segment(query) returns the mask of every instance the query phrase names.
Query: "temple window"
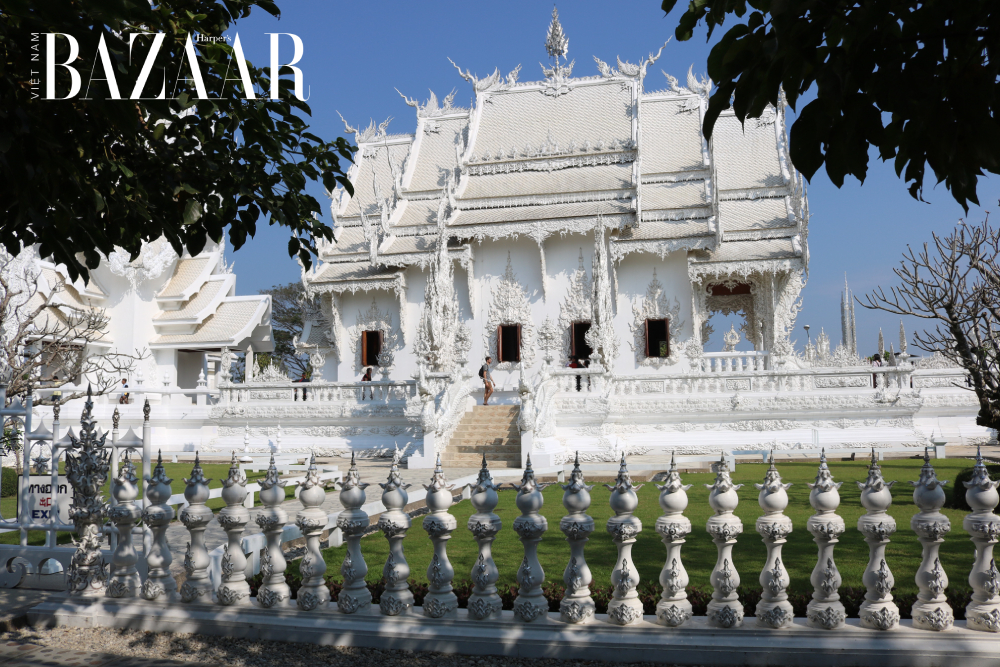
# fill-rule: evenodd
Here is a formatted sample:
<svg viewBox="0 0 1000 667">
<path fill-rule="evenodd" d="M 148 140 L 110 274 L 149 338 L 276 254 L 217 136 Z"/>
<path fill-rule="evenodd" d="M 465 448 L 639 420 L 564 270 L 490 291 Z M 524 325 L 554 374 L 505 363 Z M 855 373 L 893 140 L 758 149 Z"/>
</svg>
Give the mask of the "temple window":
<svg viewBox="0 0 1000 667">
<path fill-rule="evenodd" d="M 499 363 L 510 362 L 520 362 L 521 330 L 521 325 L 517 324 L 511 324 L 509 325 L 499 325 L 497 332 L 497 354 Z"/>
<path fill-rule="evenodd" d="M 383 333 L 380 329 L 373 331 L 362 331 L 361 344 L 362 366 L 377 366 L 383 343 Z"/>
<path fill-rule="evenodd" d="M 664 358 L 669 356 L 669 331 L 667 319 L 647 319 L 645 322 L 645 336 L 646 344 L 645 351 L 646 357 L 653 358 Z"/>
<path fill-rule="evenodd" d="M 592 347 L 586 343 L 586 333 L 591 329 L 591 322 L 574 322 L 571 324 L 570 351 L 570 358 L 580 361 L 587 360 L 593 352 Z"/>
</svg>

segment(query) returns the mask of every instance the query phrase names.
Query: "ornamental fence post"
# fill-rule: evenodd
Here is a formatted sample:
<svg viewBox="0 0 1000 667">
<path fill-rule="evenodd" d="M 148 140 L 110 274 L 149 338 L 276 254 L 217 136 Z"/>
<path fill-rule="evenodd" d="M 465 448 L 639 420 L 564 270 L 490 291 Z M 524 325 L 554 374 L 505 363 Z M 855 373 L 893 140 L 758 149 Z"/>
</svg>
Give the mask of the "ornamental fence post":
<svg viewBox="0 0 1000 667">
<path fill-rule="evenodd" d="M 379 519 L 378 525 L 388 542 L 390 551 L 383 569 L 385 588 L 381 595 L 379 605 L 381 613 L 390 616 L 396 616 L 412 608 L 415 599 L 409 588 L 408 581 L 410 570 L 403 551 L 403 541 L 412 521 L 405 511 L 408 500 L 407 488 L 411 485 L 403 484 L 399 471 L 400 452 L 397 446 L 394 452 L 393 459 L 386 483 L 379 485 L 383 490 L 381 500 L 386 510 Z"/>
<path fill-rule="evenodd" d="M 265 478 L 261 482 L 259 495 L 263 508 L 256 517 L 255 521 L 267 538 L 263 553 L 260 568 L 263 580 L 257 595 L 257 603 L 262 607 L 266 608 L 291 606 L 290 589 L 285 580 L 285 573 L 287 565 L 282 548 L 281 538 L 284 527 L 288 520 L 288 514 L 281 506 L 285 498 L 285 482 L 279 479 L 273 452 Z"/>
<path fill-rule="evenodd" d="M 373 598 L 364 581 L 368 570 L 360 548 L 360 541 L 370 524 L 369 515 L 361 508 L 367 499 L 364 489 L 370 484 L 361 482 L 354 455 L 352 451 L 351 466 L 341 488 L 339 496 L 344 509 L 338 517 L 337 522 L 347 541 L 347 552 L 341 567 L 344 584 L 337 601 L 338 608 L 342 613 L 352 614 L 369 607 Z M 319 502 L 313 503 L 318 508 L 326 494 L 317 486 L 316 496 Z M 317 534 L 315 557 L 325 570 L 325 564 L 319 551 Z M 321 572 L 318 578 L 318 586 L 326 590 Z M 318 587 L 316 593 L 321 594 Z"/>
<path fill-rule="evenodd" d="M 724 452 L 718 463 L 717 477 L 713 484 L 704 486 L 710 489 L 709 503 L 716 514 L 708 519 L 706 528 L 717 548 L 717 560 L 710 577 L 713 588 L 712 600 L 708 603 L 707 616 L 710 625 L 723 628 L 732 628 L 742 624 L 744 612 L 736 591 L 740 582 L 739 574 L 732 563 L 732 550 L 737 541 L 736 537 L 744 531 L 742 521 L 732 513 L 738 506 L 739 499 L 736 491 L 744 485 L 733 485 Z"/>
<path fill-rule="evenodd" d="M 886 512 L 892 501 L 890 488 L 895 482 L 885 482 L 873 448 L 866 482 L 856 482 L 861 490 L 861 503 L 868 511 L 858 519 L 857 526 L 869 545 L 870 555 L 862 579 L 867 591 L 860 609 L 861 626 L 873 629 L 888 630 L 899 626 L 900 614 L 891 594 L 894 579 L 885 558 L 886 547 L 896 530 L 896 521 Z"/>
<path fill-rule="evenodd" d="M 199 602 L 202 596 L 208 595 L 210 600 L 213 588 L 209 577 L 208 568 L 210 560 L 205 541 L 205 529 L 214 516 L 213 512 L 205 504 L 210 495 L 208 483 L 213 480 L 204 478 L 197 451 L 190 479 L 185 479 L 186 488 L 184 494 L 187 506 L 180 511 L 180 519 L 189 532 L 190 539 L 187 545 L 184 561 L 184 566 L 187 577 L 180 591 L 182 603 Z"/>
<path fill-rule="evenodd" d="M 170 485 L 173 480 L 166 477 L 162 462 L 162 454 L 158 452 L 157 464 L 147 484 L 146 491 L 147 504 L 142 513 L 142 520 L 152 533 L 151 545 L 145 556 L 147 563 L 147 578 L 141 589 L 142 597 L 147 600 L 158 600 L 164 602 L 174 602 L 179 600 L 176 581 L 170 572 L 172 557 L 166 534 L 167 529 L 175 514 L 173 508 L 166 504 L 172 494 Z"/>
<path fill-rule="evenodd" d="M 544 581 L 544 572 L 537 556 L 538 544 L 548 527 L 547 519 L 538 513 L 545 503 L 541 491 L 547 485 L 536 482 L 529 453 L 520 485 L 511 482 L 511 486 L 517 490 L 516 504 L 521 513 L 514 521 L 513 528 L 523 545 L 524 556 L 517 573 L 518 593 L 514 601 L 514 616 L 521 621 L 530 622 L 545 618 L 548 610 L 548 602 L 543 593 L 541 585 Z"/>
<path fill-rule="evenodd" d="M 758 625 L 774 628 L 790 627 L 794 616 L 794 611 L 788 599 L 787 590 L 790 578 L 781 558 L 782 548 L 793 528 L 791 519 L 782 513 L 788 504 L 787 490 L 792 484 L 783 484 L 780 475 L 775 466 L 772 450 L 769 469 L 765 473 L 764 483 L 754 485 L 760 492 L 758 496 L 758 504 L 765 514 L 756 520 L 756 529 L 767 548 L 767 558 L 759 579 L 762 589 L 762 597 L 756 606 L 755 613 Z"/>
<path fill-rule="evenodd" d="M 813 536 L 818 548 L 817 563 L 810 577 L 813 588 L 812 598 L 807 607 L 807 619 L 810 626 L 831 630 L 843 626 L 846 620 L 846 611 L 838 593 L 842 580 L 835 563 L 833 553 L 839 537 L 847 530 L 843 519 L 835 513 L 840 503 L 839 489 L 844 482 L 834 482 L 828 466 L 824 448 L 822 452 L 817 476 L 814 483 L 808 483 L 811 489 L 809 498 L 811 506 L 817 511 L 808 519 L 807 529 Z"/>
<path fill-rule="evenodd" d="M 681 548 L 685 541 L 684 537 L 691 532 L 691 521 L 682 514 L 689 504 L 686 492 L 693 485 L 684 485 L 677 470 L 675 454 L 672 454 L 670 469 L 664 484 L 660 487 L 659 503 L 664 513 L 657 519 L 655 528 L 666 547 L 666 559 L 658 581 L 663 589 L 656 611 L 658 621 L 668 627 L 678 627 L 692 617 L 692 605 L 687 598 L 686 587 L 690 581 L 682 562 Z"/>
<path fill-rule="evenodd" d="M 608 616 L 611 621 L 619 625 L 627 625 L 641 622 L 643 615 L 643 607 L 636 590 L 639 580 L 638 574 L 631 557 L 631 548 L 642 529 L 642 523 L 633 513 L 638 506 L 638 499 L 635 490 L 644 485 L 634 486 L 627 470 L 625 454 L 621 458 L 619 471 L 614 485 L 604 485 L 611 491 L 610 504 L 616 515 L 607 521 L 607 531 L 611 534 L 618 553 L 615 567 L 612 572 L 613 597 L 608 606 Z"/>
<path fill-rule="evenodd" d="M 497 619 L 501 616 L 502 602 L 495 585 L 499 579 L 499 572 L 492 556 L 492 543 L 502 527 L 501 518 L 493 512 L 499 502 L 498 488 L 495 484 L 489 471 L 484 453 L 481 468 L 477 482 L 472 490 L 470 501 L 476 512 L 470 516 L 467 526 L 477 542 L 479 554 L 478 559 L 472 570 L 473 591 L 468 602 L 468 615 L 473 620 Z"/>
<path fill-rule="evenodd" d="M 966 487 L 966 499 L 972 511 L 963 519 L 963 528 L 969 532 L 976 549 L 975 561 L 968 580 L 973 590 L 972 599 L 966 608 L 966 619 L 969 628 L 990 632 L 1000 632 L 1000 576 L 994 560 L 993 550 L 1000 534 L 1000 518 L 993 511 L 1000 501 L 1000 495 L 997 490 L 997 482 L 990 479 L 978 447 L 977 457 L 972 480 L 964 483 Z"/>
<path fill-rule="evenodd" d="M 112 495 L 117 502 L 109 511 L 109 518 L 116 526 L 118 533 L 118 542 L 112 557 L 111 572 L 106 593 L 110 598 L 129 598 L 136 597 L 141 586 L 141 580 L 136 567 L 138 560 L 131 531 L 142 514 L 134 502 L 139 492 L 135 468 L 126 450 L 116 477 L 112 480 Z"/>
<path fill-rule="evenodd" d="M 951 527 L 950 520 L 939 511 L 947 499 L 943 488 L 947 481 L 939 481 L 930 463 L 929 448 L 925 447 L 924 462 L 918 481 L 909 483 L 914 486 L 913 501 L 920 511 L 911 518 L 910 524 L 922 545 L 922 560 L 914 579 L 919 589 L 918 598 L 911 610 L 914 627 L 930 630 L 940 631 L 952 628 L 954 621 L 953 612 L 944 594 L 949 582 L 939 559 L 939 549 Z"/>
<path fill-rule="evenodd" d="M 453 617 L 457 615 L 458 602 L 452 586 L 454 570 L 447 556 L 447 542 L 451 537 L 451 533 L 457 526 L 457 520 L 446 511 L 453 503 L 450 484 L 444 476 L 440 455 L 438 454 L 430 485 L 424 485 L 427 492 L 426 503 L 431 513 L 422 521 L 422 527 L 428 534 L 433 543 L 434 553 L 427 572 L 429 591 L 424 600 L 423 607 L 424 615 L 433 618 Z"/>
<path fill-rule="evenodd" d="M 315 463 L 315 454 L 312 454 L 298 499 L 304 508 L 297 513 L 296 524 L 306 539 L 306 552 L 300 565 L 300 572 L 303 578 L 296 599 L 297 606 L 304 611 L 310 611 L 327 608 L 331 599 L 330 592 L 325 582 L 326 564 L 319 546 L 321 534 L 327 523 L 327 516 L 320 508 L 326 497 L 325 490 L 320 481 L 318 470 Z M 348 597 L 348 579 L 345 574 L 345 585 L 340 597 L 345 600 L 341 610 L 348 614 L 351 607 Z M 352 545 L 360 558 L 360 547 L 358 543 L 364 529 L 354 536 L 354 544 L 348 546 L 348 555 L 345 563 L 351 559 L 351 547 Z M 368 572 L 366 567 L 360 576 L 360 586 L 368 596 L 368 604 L 371 599 L 370 594 L 364 584 L 364 575 Z M 357 470 L 352 457 L 352 466 L 348 476 L 349 480 L 357 480 Z M 342 490 L 340 499 L 346 508 L 351 505 L 344 501 L 345 496 Z M 365 502 L 363 488 L 366 484 L 360 487 L 361 503 Z M 357 581 L 351 581 L 352 591 L 357 588 Z M 368 518 L 366 513 L 364 517 L 365 529 L 368 524 Z"/>
<path fill-rule="evenodd" d="M 590 489 L 594 487 L 585 483 L 577 452 L 569 483 L 563 486 L 564 494 L 562 502 L 568 514 L 560 520 L 560 528 L 570 545 L 570 560 L 564 572 L 563 579 L 566 587 L 566 591 L 560 603 L 560 616 L 563 621 L 569 623 L 585 623 L 593 618 L 596 607 L 589 588 L 592 581 L 592 574 L 586 562 L 584 549 L 594 528 L 594 519 L 586 513 L 591 503 Z"/>
<path fill-rule="evenodd" d="M 223 605 L 248 605 L 250 590 L 246 578 L 247 559 L 242 548 L 242 536 L 246 525 L 249 521 L 249 511 L 242 505 L 248 494 L 245 474 L 240 470 L 235 450 L 232 453 L 231 464 L 227 478 L 223 482 L 222 498 L 227 503 L 217 516 L 217 521 L 227 534 L 228 543 L 225 547 L 221 563 L 222 580 L 219 586 L 217 595 L 219 603 Z"/>
</svg>

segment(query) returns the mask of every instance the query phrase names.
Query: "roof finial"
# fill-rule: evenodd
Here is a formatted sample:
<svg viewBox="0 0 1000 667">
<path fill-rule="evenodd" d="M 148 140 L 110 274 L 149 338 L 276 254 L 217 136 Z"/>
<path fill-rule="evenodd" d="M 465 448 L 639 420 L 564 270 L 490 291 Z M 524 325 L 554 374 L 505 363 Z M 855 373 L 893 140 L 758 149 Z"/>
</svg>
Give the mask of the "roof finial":
<svg viewBox="0 0 1000 667">
<path fill-rule="evenodd" d="M 549 57 L 554 58 L 558 65 L 558 58 L 561 57 L 565 58 L 568 51 L 568 39 L 565 34 L 559 20 L 557 8 L 554 5 L 552 15 L 552 20 L 548 29 L 545 45 Z"/>
</svg>

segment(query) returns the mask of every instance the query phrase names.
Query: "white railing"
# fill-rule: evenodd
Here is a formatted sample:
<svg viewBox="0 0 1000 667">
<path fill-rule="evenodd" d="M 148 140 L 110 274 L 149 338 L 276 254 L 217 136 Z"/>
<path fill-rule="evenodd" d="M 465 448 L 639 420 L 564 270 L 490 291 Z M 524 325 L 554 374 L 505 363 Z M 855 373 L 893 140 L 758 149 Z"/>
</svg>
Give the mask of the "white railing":
<svg viewBox="0 0 1000 667">
<path fill-rule="evenodd" d="M 807 650 L 814 665 L 867 664 L 872 655 L 894 656 L 884 665 L 920 664 L 919 655 L 972 655 L 974 666 L 992 664 L 1000 645 L 1000 576 L 993 559 L 993 548 L 1000 540 L 1000 517 L 993 511 L 1000 500 L 981 457 L 965 495 L 973 509 L 962 526 L 974 542 L 966 548 L 976 558 L 970 569 L 946 573 L 937 553 L 953 526 L 939 511 L 944 494 L 927 455 L 912 492 L 916 513 L 903 527 L 887 511 L 893 499 L 874 452 L 858 503 L 866 509 L 854 529 L 837 514 L 842 499 L 823 455 L 809 501 L 815 513 L 798 526 L 784 512 L 791 502 L 776 465 L 763 472 L 759 494 L 742 492 L 744 502 L 755 497 L 761 509 L 754 526 L 768 551 L 763 569 L 743 576 L 759 578 L 763 591 L 751 621 L 739 596 L 739 542 L 751 539 L 736 512 L 741 500 L 725 462 L 719 462 L 708 500 L 712 512 L 705 529 L 718 551 L 709 582 L 714 591 L 705 616 L 693 617 L 681 547 L 695 529 L 685 514 L 689 502 L 680 473 L 672 466 L 659 497 L 663 512 L 651 528 L 632 515 L 640 503 L 625 465 L 621 465 L 609 502 L 615 514 L 606 524 L 617 552 L 606 614 L 596 614 L 586 544 L 595 526 L 582 468 L 573 468 L 563 501 L 568 513 L 558 525 L 558 536 L 539 513 L 545 502 L 533 470 L 523 470 L 517 505 L 522 513 L 512 525 L 523 545 L 523 558 L 495 562 L 490 547 L 501 526 L 494 480 L 488 471 L 456 481 L 476 511 L 467 525 L 480 551 L 470 576 L 474 586 L 466 609 L 459 609 L 446 545 L 457 525 L 448 512 L 455 488 L 436 470 L 426 491 L 408 495 L 398 478 L 389 477 L 380 501 L 369 502 L 357 469 L 352 467 L 341 490 L 342 513 L 316 517 L 324 494 L 300 495 L 302 509 L 295 518 L 276 511 L 283 497 L 269 499 L 257 520 L 265 533 L 242 537 L 249 516 L 239 503 L 249 487 L 231 476 L 228 506 L 216 515 L 199 502 L 188 508 L 188 577 L 179 600 L 143 587 L 145 599 L 73 596 L 33 610 L 35 620 L 244 636 L 248 627 L 260 638 L 373 645 L 454 652 L 555 655 L 552 650 L 608 660 L 654 659 L 705 664 L 732 664 L 732 659 L 794 665 Z M 870 549 L 861 581 L 867 591 L 856 621 L 849 619 L 837 592 L 844 583 L 835 563 L 837 539 L 847 531 L 858 530 Z M 923 549 L 914 582 L 920 592 L 911 610 L 913 620 L 904 624 L 891 592 L 895 584 L 891 569 L 901 558 L 888 548 L 897 529 L 914 531 Z M 819 547 L 805 565 L 814 566 L 806 618 L 796 618 L 789 597 L 790 578 L 782 548 L 793 529 L 809 531 Z M 404 551 L 420 533 L 402 510 L 420 499 L 432 510 L 421 522 L 435 548 L 428 572 L 430 587 L 420 607 L 414 605 Z M 551 612 L 542 588 L 547 579 L 538 559 L 539 542 L 564 539 L 570 547 L 563 579 L 567 587 L 557 612 Z M 666 548 L 655 615 L 645 615 L 632 550 L 655 549 L 662 559 Z M 339 598 L 331 601 L 319 536 L 332 529 L 331 542 L 347 541 Z M 307 542 L 298 597 L 290 599 L 285 560 L 274 552 L 283 541 L 302 538 Z M 365 563 L 365 545 L 373 514 L 381 514 L 378 526 L 392 547 L 385 563 Z M 974 593 L 963 622 L 956 624 L 947 594 L 948 578 L 969 581 Z M 502 568 L 517 565 L 518 590 L 511 611 L 504 610 L 496 586 Z M 205 523 L 216 517 L 229 534 L 227 544 L 208 552 L 202 536 Z M 369 567 L 381 567 L 386 586 L 377 607 L 364 583 Z M 245 577 L 259 569 L 266 575 L 254 598 Z M 208 486 L 192 474 L 188 494 L 200 498 Z M 110 566 L 112 579 L 122 566 L 116 552 Z M 155 526 L 157 545 L 166 528 Z M 412 529 L 410 544 L 400 538 Z M 688 651 L 686 659 L 669 652 Z"/>
<path fill-rule="evenodd" d="M 370 382 L 325 382 L 321 381 L 302 383 L 290 382 L 274 382 L 224 385 L 219 389 L 221 405 L 256 402 L 281 403 L 305 402 L 310 403 L 352 402 L 363 403 L 377 403 L 401 402 L 416 395 L 416 381 L 374 380 Z"/>
<path fill-rule="evenodd" d="M 770 370 L 770 353 L 766 351 L 733 351 L 727 352 L 704 353 L 698 360 L 698 371 L 705 373 L 734 373 Z"/>
</svg>

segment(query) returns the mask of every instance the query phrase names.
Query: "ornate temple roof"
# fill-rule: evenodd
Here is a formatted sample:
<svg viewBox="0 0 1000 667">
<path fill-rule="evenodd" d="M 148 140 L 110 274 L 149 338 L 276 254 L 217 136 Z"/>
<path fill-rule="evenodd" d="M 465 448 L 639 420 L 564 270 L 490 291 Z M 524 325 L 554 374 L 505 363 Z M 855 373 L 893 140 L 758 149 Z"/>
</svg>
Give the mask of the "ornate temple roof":
<svg viewBox="0 0 1000 667">
<path fill-rule="evenodd" d="M 483 79 L 454 65 L 463 79 L 472 84 L 475 98 L 473 109 L 454 106 L 454 90 L 441 103 L 432 91 L 426 103 L 403 97 L 417 111 L 415 134 L 388 134 L 388 121 L 360 130 L 345 123 L 347 130 L 355 133 L 359 149 L 349 175 L 356 190 L 353 198 L 340 189 L 332 196 L 337 242 L 321 246 L 321 265 L 302 277 L 312 292 L 364 289 L 363 282 L 382 281 L 398 267 L 425 264 L 436 243 L 438 216 L 460 244 L 458 255 L 474 252 L 471 243 L 482 239 L 527 235 L 539 242 L 554 233 L 591 231 L 600 221 L 610 232 L 611 257 L 618 262 L 634 251 L 662 255 L 688 249 L 690 263 L 746 269 L 746 262 L 762 262 L 760 270 L 772 270 L 776 259 L 784 266 L 805 267 L 808 210 L 803 180 L 788 158 L 783 104 L 741 124 L 730 109 L 719 117 L 711 143 L 702 138 L 701 125 L 713 84 L 688 72 L 684 86 L 666 72 L 663 89 L 650 90 L 647 71 L 664 49 L 635 64 L 618 59 L 615 67 L 597 58 L 595 76 L 572 77 L 575 62 L 566 62 L 567 39 L 554 12 L 545 47 L 551 60 L 540 81 L 520 81 L 521 66 L 503 77 L 497 70 Z"/>
</svg>

